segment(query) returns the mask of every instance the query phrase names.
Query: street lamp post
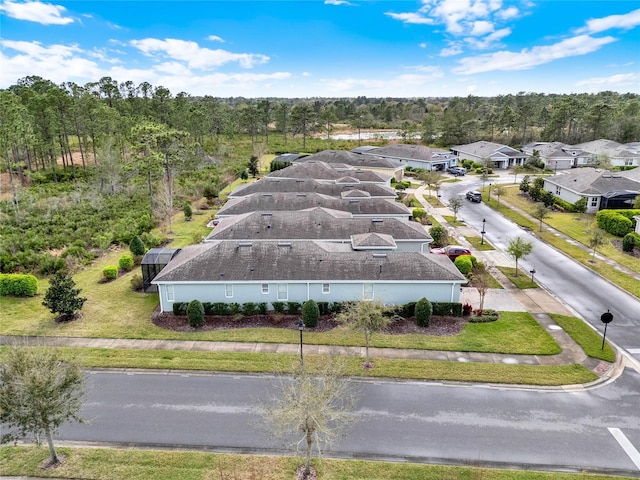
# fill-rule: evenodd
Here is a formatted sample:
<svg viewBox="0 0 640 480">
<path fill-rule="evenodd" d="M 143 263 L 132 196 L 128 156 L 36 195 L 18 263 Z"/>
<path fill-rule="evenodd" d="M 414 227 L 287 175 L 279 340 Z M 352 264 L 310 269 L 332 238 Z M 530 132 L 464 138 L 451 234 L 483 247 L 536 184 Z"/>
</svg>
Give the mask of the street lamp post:
<svg viewBox="0 0 640 480">
<path fill-rule="evenodd" d="M 488 201 L 492 200 L 491 199 L 491 189 L 492 183 L 489 183 L 488 194 Z"/>
<path fill-rule="evenodd" d="M 608 309 L 607 312 L 603 313 L 601 316 L 601 320 L 604 324 L 605 325 L 601 350 L 605 349 L 604 348 L 606 336 L 607 326 L 613 319 L 613 313 L 612 315 Z"/>
<path fill-rule="evenodd" d="M 302 319 L 300 319 L 298 323 L 298 329 L 300 333 L 300 362 L 301 366 L 304 366 L 303 353 L 303 336 L 304 324 Z"/>
<path fill-rule="evenodd" d="M 485 231 L 485 227 L 486 219 L 483 218 L 482 223 L 482 227 L 481 236 L 482 234 L 481 241 L 481 245 L 484 245 L 484 236 L 486 232 Z"/>
</svg>

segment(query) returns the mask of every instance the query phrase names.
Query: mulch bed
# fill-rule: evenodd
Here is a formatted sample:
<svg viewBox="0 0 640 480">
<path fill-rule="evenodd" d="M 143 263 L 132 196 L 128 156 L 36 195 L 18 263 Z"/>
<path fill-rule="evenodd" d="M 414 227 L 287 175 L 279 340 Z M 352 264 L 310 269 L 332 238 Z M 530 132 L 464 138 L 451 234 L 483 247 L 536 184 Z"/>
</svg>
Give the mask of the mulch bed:
<svg viewBox="0 0 640 480">
<path fill-rule="evenodd" d="M 283 314 L 279 315 L 227 316 L 205 316 L 205 325 L 199 328 L 192 328 L 189 324 L 186 316 L 177 316 L 169 312 L 162 313 L 156 310 L 152 317 L 152 322 L 157 326 L 169 330 L 185 332 L 225 330 L 244 328 L 279 328 L 293 330 L 297 330 L 300 315 L 293 315 Z M 387 327 L 385 334 L 420 334 L 440 336 L 451 336 L 460 333 L 467 321 L 467 317 L 439 316 L 433 316 L 429 327 L 418 327 L 413 317 L 395 321 Z M 327 332 L 339 326 L 332 315 L 321 316 L 317 328 L 305 328 L 305 331 L 314 332 Z"/>
</svg>

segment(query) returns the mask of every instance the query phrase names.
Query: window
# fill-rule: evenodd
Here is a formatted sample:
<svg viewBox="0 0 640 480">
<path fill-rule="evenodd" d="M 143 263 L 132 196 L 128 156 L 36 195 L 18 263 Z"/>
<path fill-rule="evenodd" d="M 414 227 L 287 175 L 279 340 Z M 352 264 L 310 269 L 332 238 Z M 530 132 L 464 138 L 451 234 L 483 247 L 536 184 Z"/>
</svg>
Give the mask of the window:
<svg viewBox="0 0 640 480">
<path fill-rule="evenodd" d="M 278 284 L 277 300 L 280 301 L 286 301 L 288 298 L 288 285 L 286 284 Z"/>
<path fill-rule="evenodd" d="M 269 284 L 262 284 L 261 287 L 261 293 L 264 294 L 268 294 L 269 292 Z"/>
<path fill-rule="evenodd" d="M 231 284 L 225 284 L 225 297 L 229 298 L 233 297 L 233 285 Z"/>
<path fill-rule="evenodd" d="M 374 298 L 373 284 L 368 283 L 363 285 L 363 300 L 367 301 L 371 301 L 375 299 Z"/>
<path fill-rule="evenodd" d="M 168 302 L 172 302 L 175 300 L 174 287 L 173 285 L 167 285 L 166 288 L 166 299 Z"/>
<path fill-rule="evenodd" d="M 596 207 L 598 203 L 598 201 L 597 197 L 592 197 L 591 200 L 591 205 L 592 207 Z"/>
<path fill-rule="evenodd" d="M 328 283 L 323 283 L 322 286 L 322 293 L 325 294 L 329 294 L 330 292 L 330 284 Z"/>
<path fill-rule="evenodd" d="M 555 193 L 558 197 L 561 193 L 561 188 L 558 186 L 556 186 Z"/>
</svg>

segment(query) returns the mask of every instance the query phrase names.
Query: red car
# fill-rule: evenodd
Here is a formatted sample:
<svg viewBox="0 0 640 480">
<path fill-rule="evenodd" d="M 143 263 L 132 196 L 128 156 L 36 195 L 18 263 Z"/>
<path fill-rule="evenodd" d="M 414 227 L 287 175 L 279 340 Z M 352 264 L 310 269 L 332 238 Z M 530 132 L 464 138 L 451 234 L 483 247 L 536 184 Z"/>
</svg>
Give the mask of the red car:
<svg viewBox="0 0 640 480">
<path fill-rule="evenodd" d="M 462 255 L 471 255 L 471 251 L 465 247 L 454 245 L 450 245 L 442 248 L 437 248 L 431 249 L 431 253 L 446 255 L 453 261 L 458 257 Z"/>
</svg>

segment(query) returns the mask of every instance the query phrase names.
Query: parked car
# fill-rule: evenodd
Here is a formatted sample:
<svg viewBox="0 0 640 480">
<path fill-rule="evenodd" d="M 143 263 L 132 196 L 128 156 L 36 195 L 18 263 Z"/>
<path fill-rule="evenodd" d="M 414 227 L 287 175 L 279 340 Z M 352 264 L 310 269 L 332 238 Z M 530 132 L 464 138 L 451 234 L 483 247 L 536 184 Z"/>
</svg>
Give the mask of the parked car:
<svg viewBox="0 0 640 480">
<path fill-rule="evenodd" d="M 474 202 L 478 203 L 482 202 L 482 196 L 481 192 L 477 191 L 468 191 L 466 194 L 466 199 L 472 202 Z"/>
<path fill-rule="evenodd" d="M 466 168 L 462 167 L 458 167 L 457 166 L 453 167 L 449 167 L 447 171 L 452 174 L 456 176 L 464 176 L 466 173 Z"/>
<path fill-rule="evenodd" d="M 471 251 L 465 247 L 454 245 L 450 245 L 445 247 L 431 249 L 431 253 L 438 254 L 447 255 L 450 260 L 454 261 L 458 257 L 462 255 L 471 255 Z"/>
</svg>

